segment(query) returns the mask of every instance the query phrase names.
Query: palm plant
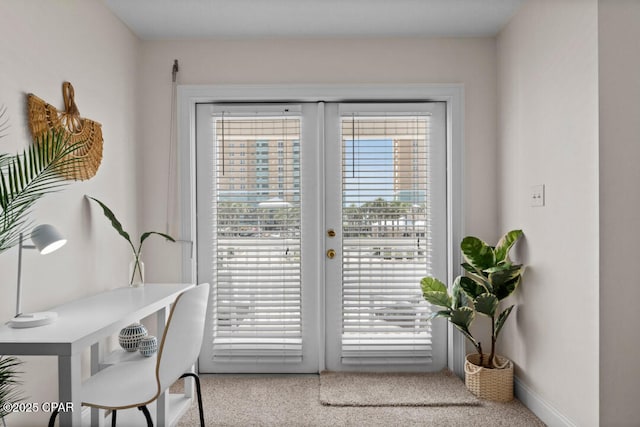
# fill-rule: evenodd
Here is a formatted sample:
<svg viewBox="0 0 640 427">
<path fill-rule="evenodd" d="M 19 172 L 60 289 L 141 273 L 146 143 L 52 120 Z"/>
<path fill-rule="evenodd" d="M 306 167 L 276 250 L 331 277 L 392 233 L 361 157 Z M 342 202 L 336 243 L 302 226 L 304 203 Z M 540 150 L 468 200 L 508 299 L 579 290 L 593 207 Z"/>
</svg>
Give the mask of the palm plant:
<svg viewBox="0 0 640 427">
<path fill-rule="evenodd" d="M 73 153 L 77 146 L 68 144 L 67 134 L 63 131 L 52 131 L 43 134 L 29 147 L 20 154 L 12 155 L 0 154 L 0 254 L 18 243 L 20 234 L 25 234 L 31 226 L 31 222 L 27 218 L 37 200 L 48 193 L 58 191 L 70 182 L 64 179 L 64 174 L 75 168 L 79 159 L 69 155 Z"/>
<path fill-rule="evenodd" d="M 136 248 L 133 243 L 128 232 L 124 230 L 122 225 L 113 212 L 104 203 L 97 199 L 89 196 L 86 196 L 100 205 L 103 210 L 104 215 L 110 220 L 112 227 L 130 244 L 134 257 L 134 265 L 131 273 L 130 284 L 133 284 L 137 273 L 142 280 L 142 269 L 140 256 L 143 243 L 148 237 L 154 234 L 159 235 L 170 241 L 175 242 L 175 239 L 168 235 L 160 232 L 156 232 L 152 231 L 143 233 L 140 238 L 138 247 Z"/>
<path fill-rule="evenodd" d="M 0 356 L 0 418 L 3 418 L 10 413 L 9 409 L 11 404 L 23 400 L 23 397 L 20 392 L 15 389 L 20 383 L 18 376 L 19 372 L 18 367 L 23 363 L 15 357 Z"/>
<path fill-rule="evenodd" d="M 53 131 L 44 134 L 20 154 L 0 154 L 0 254 L 17 244 L 21 234 L 27 233 L 32 224 L 27 218 L 36 202 L 47 193 L 54 192 L 69 183 L 64 177 L 64 173 L 73 170 L 78 159 L 70 155 L 78 146 L 69 144 L 66 135 L 63 131 Z M 4 419 L 7 414 L 7 405 L 22 400 L 22 396 L 17 390 L 20 360 L 14 357 L 0 356 L 0 418 Z M 0 105 L 0 138 L 7 137 L 8 121 L 6 114 L 7 109 Z"/>
</svg>

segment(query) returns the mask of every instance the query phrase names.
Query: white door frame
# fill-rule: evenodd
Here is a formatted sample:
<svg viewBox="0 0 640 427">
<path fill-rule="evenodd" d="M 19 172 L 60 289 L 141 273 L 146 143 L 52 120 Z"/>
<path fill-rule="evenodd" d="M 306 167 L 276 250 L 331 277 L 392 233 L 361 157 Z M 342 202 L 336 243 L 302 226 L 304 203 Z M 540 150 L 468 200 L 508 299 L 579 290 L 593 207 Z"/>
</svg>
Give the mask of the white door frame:
<svg viewBox="0 0 640 427">
<path fill-rule="evenodd" d="M 463 200 L 464 164 L 463 153 L 464 131 L 464 89 L 462 84 L 408 84 L 404 85 L 179 85 L 178 90 L 178 150 L 179 192 L 181 227 L 180 232 L 182 239 L 191 240 L 193 244 L 184 246 L 182 256 L 182 282 L 193 282 L 197 280 L 196 264 L 197 256 L 193 248 L 197 248 L 196 236 L 196 122 L 195 105 L 204 102 L 338 102 L 354 100 L 369 101 L 443 101 L 447 103 L 447 216 L 448 278 L 450 284 L 460 272 L 460 252 L 449 248 L 456 248 L 463 235 Z M 465 351 L 465 344 L 463 336 L 449 326 L 448 341 L 448 367 L 462 377 Z M 321 331 L 319 371 L 324 370 L 324 326 Z M 318 295 L 320 318 L 319 324 L 324 325 L 324 295 Z M 322 284 L 325 277 L 318 277 Z M 319 194 L 324 194 L 323 188 Z"/>
</svg>

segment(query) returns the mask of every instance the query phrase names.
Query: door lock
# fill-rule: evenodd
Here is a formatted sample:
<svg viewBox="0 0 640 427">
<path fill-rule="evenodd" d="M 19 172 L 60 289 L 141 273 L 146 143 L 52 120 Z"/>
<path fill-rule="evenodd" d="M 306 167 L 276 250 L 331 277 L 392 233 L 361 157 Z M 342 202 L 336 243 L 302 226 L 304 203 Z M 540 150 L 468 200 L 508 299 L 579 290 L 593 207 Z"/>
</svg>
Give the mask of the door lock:
<svg viewBox="0 0 640 427">
<path fill-rule="evenodd" d="M 327 232 L 328 237 L 332 237 L 331 238 L 335 237 L 336 234 L 334 229 L 328 229 Z"/>
<path fill-rule="evenodd" d="M 337 252 L 333 249 L 328 249 L 330 250 L 327 250 L 326 254 L 329 259 L 333 259 L 335 257 L 336 253 Z"/>
</svg>

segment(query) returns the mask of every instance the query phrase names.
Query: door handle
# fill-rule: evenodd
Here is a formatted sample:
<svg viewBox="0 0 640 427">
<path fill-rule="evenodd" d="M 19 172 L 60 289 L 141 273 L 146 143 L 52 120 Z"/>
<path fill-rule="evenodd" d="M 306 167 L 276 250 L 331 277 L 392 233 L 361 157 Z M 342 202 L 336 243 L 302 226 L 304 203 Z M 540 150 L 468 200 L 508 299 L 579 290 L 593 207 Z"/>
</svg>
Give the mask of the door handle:
<svg viewBox="0 0 640 427">
<path fill-rule="evenodd" d="M 337 252 L 333 249 L 328 249 L 326 253 L 326 254 L 329 259 L 333 259 L 335 257 L 336 253 Z"/>
</svg>

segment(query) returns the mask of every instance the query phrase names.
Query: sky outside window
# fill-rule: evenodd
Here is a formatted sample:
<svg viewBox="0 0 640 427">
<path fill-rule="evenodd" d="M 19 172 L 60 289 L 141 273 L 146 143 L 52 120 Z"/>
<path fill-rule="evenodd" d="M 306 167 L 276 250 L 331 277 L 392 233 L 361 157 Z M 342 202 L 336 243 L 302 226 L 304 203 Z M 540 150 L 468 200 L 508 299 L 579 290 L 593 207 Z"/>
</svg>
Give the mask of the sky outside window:
<svg viewBox="0 0 640 427">
<path fill-rule="evenodd" d="M 358 139 L 356 140 L 344 140 L 343 201 L 343 206 L 358 205 L 381 198 L 387 201 L 394 201 L 393 177 L 393 143 L 391 139 Z"/>
</svg>

